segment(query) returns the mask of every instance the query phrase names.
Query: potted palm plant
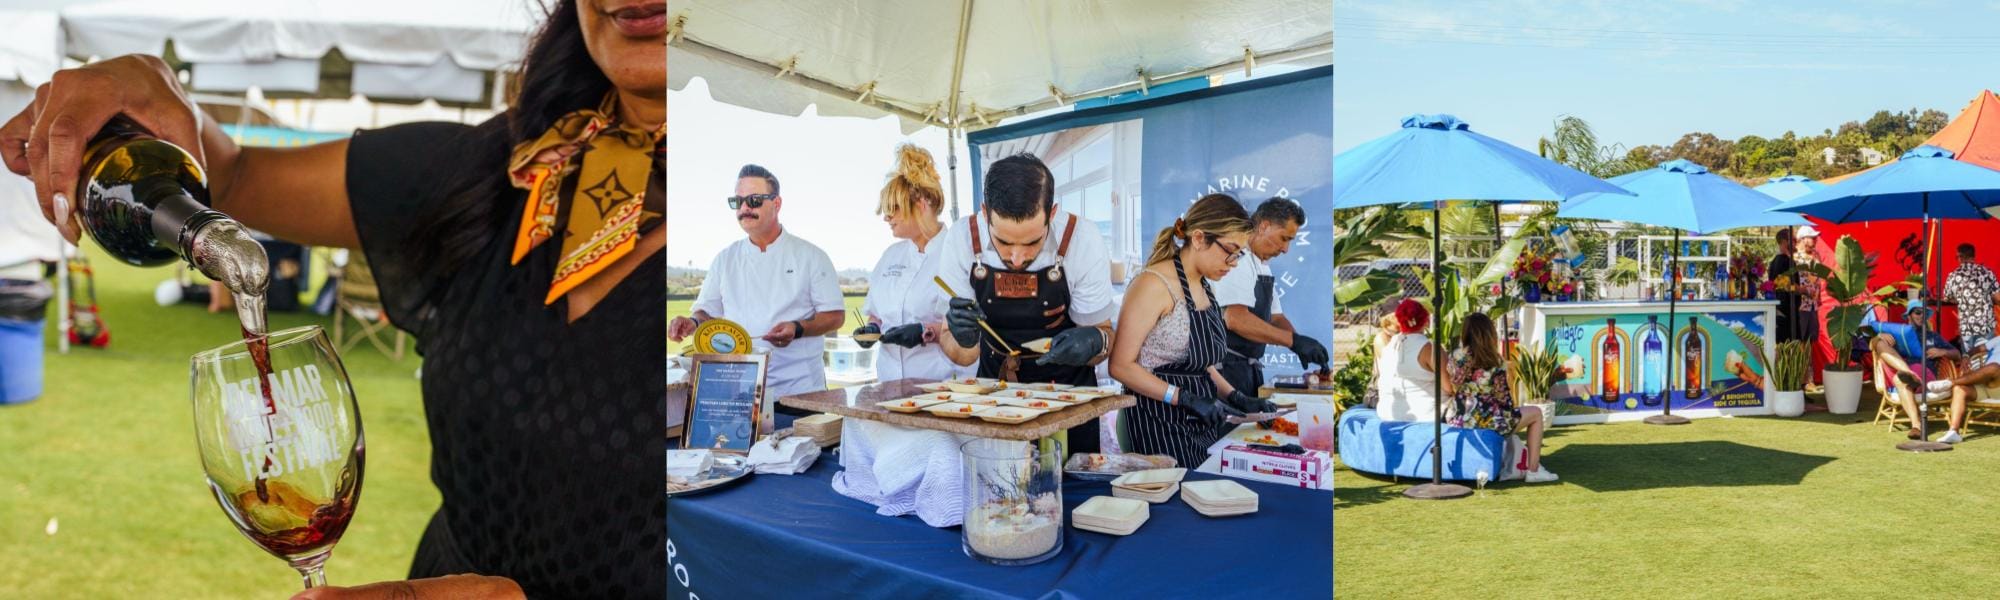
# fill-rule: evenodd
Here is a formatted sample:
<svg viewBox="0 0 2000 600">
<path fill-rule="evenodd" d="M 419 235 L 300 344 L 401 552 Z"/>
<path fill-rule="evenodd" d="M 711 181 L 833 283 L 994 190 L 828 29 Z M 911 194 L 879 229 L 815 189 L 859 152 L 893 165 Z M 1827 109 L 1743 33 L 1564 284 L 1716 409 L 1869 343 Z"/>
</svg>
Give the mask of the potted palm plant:
<svg viewBox="0 0 2000 600">
<path fill-rule="evenodd" d="M 1517 345 L 1509 355 L 1509 366 L 1515 388 L 1516 405 L 1540 405 L 1546 417 L 1554 417 L 1554 404 L 1549 398 L 1550 391 L 1556 383 L 1564 378 L 1563 368 L 1556 353 L 1548 350 L 1539 343 L 1533 346 Z"/>
<path fill-rule="evenodd" d="M 1778 345 L 1771 371 L 1774 392 L 1770 405 L 1777 416 L 1786 417 L 1796 417 L 1804 414 L 1804 390 L 1810 362 L 1810 349 L 1804 341 L 1788 341 Z"/>
<path fill-rule="evenodd" d="M 1853 358 L 1853 345 L 1856 333 L 1865 315 L 1894 296 L 1899 286 L 1894 284 L 1871 290 L 1868 284 L 1877 255 L 1863 252 L 1858 242 L 1850 236 L 1844 236 L 1837 242 L 1833 265 L 1813 264 L 1806 267 L 1807 271 L 1821 280 L 1834 305 L 1825 322 L 1825 330 L 1836 351 L 1836 360 L 1823 369 L 1825 396 L 1829 411 L 1836 414 L 1852 414 L 1857 411 L 1861 392 L 1861 367 Z"/>
</svg>

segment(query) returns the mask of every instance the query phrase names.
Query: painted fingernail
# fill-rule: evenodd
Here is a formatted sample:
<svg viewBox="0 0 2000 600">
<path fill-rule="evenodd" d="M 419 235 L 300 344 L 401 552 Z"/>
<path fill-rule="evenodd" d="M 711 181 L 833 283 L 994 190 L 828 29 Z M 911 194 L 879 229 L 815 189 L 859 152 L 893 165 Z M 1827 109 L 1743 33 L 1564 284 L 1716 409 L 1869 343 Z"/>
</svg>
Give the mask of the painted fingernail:
<svg viewBox="0 0 2000 600">
<path fill-rule="evenodd" d="M 68 198 L 64 193 L 56 192 L 52 197 L 55 218 L 59 224 L 70 219 L 70 208 Z"/>
</svg>

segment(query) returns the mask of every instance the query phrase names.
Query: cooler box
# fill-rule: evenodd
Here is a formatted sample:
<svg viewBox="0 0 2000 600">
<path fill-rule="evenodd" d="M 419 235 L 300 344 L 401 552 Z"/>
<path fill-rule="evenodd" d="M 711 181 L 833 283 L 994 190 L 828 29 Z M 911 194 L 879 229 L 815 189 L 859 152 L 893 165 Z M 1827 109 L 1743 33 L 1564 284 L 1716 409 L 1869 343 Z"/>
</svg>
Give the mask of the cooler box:
<svg viewBox="0 0 2000 600">
<path fill-rule="evenodd" d="M 1430 422 L 1394 422 L 1381 420 L 1374 409 L 1358 406 L 1344 411 L 1338 421 L 1339 459 L 1348 467 L 1359 472 L 1426 480 L 1432 476 L 1431 448 L 1434 438 L 1434 424 Z M 1502 471 L 1500 459 L 1504 451 L 1504 440 L 1497 432 L 1485 429 L 1458 428 L 1447 425 L 1443 430 L 1443 480 L 1474 481 L 1480 471 L 1486 472 L 1491 480 L 1498 480 Z"/>
</svg>

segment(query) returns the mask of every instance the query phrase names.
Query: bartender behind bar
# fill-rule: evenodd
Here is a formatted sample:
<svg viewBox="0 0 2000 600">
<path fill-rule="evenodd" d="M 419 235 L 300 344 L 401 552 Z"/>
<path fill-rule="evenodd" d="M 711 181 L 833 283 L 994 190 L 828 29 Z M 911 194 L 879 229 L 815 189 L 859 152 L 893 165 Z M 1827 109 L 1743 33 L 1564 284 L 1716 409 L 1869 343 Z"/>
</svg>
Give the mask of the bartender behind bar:
<svg viewBox="0 0 2000 600">
<path fill-rule="evenodd" d="M 938 274 L 957 296 L 950 302 L 946 320 L 950 334 L 941 343 L 953 363 L 978 366 L 978 376 L 1017 382 L 1096 386 L 1095 366 L 1108 358 L 1112 332 L 1110 322 L 1116 311 L 1107 247 L 1094 224 L 1055 207 L 1053 176 L 1044 164 L 1030 154 L 1002 158 L 986 170 L 982 210 L 962 220 L 938 240 L 939 248 Z M 1099 450 L 1098 419 L 1070 429 L 1066 442 L 1072 452 L 1095 452 Z M 1038 355 L 1022 348 L 1025 343 L 1051 337 L 1050 349 Z M 997 332 L 1005 346 L 992 338 Z"/>
</svg>

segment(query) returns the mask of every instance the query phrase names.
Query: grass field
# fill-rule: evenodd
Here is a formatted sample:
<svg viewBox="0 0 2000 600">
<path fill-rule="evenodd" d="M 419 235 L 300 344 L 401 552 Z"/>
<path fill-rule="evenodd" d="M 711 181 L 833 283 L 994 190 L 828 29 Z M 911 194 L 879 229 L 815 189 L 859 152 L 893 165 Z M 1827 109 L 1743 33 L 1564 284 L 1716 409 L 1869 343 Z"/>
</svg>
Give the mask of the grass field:
<svg viewBox="0 0 2000 600">
<path fill-rule="evenodd" d="M 1892 448 L 1904 435 L 1867 422 L 1875 403 L 1865 400 L 1859 415 L 1813 413 L 1798 419 L 1765 418 L 1705 419 L 1678 428 L 1631 423 L 1553 428 L 1544 464 L 1562 477 L 1558 484 L 1498 484 L 1469 499 L 1415 502 L 1400 495 L 1413 481 L 1392 482 L 1342 469 L 1336 473 L 1336 595 L 1341 598 L 1813 598 L 1980 597 L 1993 568 L 1985 559 L 2000 552 L 1991 517 L 2000 506 L 2000 436 L 1987 428 L 1946 454 L 1908 454 Z"/>
<path fill-rule="evenodd" d="M 189 400 L 189 355 L 237 339 L 234 315 L 213 315 L 194 305 L 158 307 L 151 298 L 154 285 L 171 276 L 168 269 L 135 269 L 95 255 L 97 294 L 113 340 L 107 349 L 75 348 L 67 355 L 54 354 L 54 304 L 48 326 L 45 394 L 31 403 L 0 407 L 0 598 L 282 598 L 300 589 L 296 573 L 237 534 L 206 488 L 193 441 Z M 440 501 L 428 478 L 429 448 L 413 353 L 395 364 L 365 343 L 342 355 L 359 399 L 368 445 L 366 478 L 355 516 L 326 569 L 330 582 L 339 586 L 404 577 L 423 526 Z M 273 313 L 272 329 L 316 323 L 331 329 L 331 319 L 314 315 Z M 44 531 L 52 519 L 58 523 L 54 535 Z"/>
</svg>

